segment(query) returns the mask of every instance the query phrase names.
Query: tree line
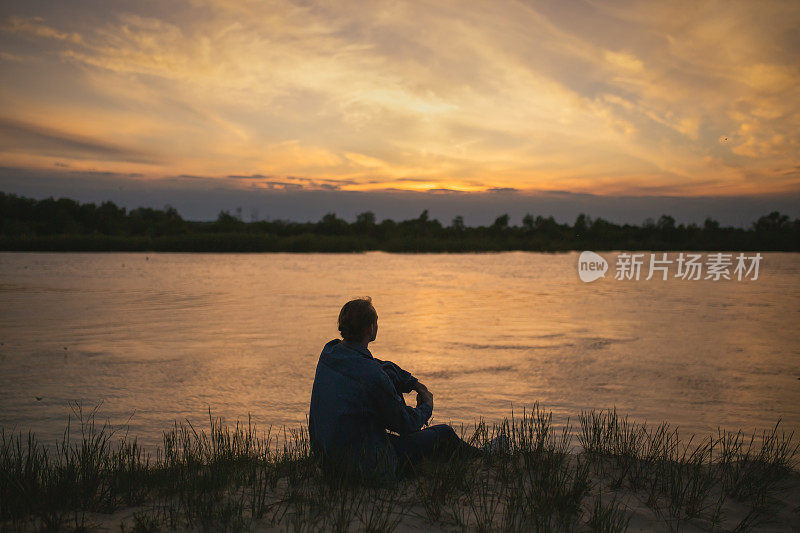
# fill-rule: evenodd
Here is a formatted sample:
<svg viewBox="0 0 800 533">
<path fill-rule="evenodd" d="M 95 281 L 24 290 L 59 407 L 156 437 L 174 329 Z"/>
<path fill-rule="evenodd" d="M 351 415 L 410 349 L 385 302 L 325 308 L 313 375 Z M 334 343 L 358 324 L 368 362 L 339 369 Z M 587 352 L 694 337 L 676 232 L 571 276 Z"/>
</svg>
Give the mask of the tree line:
<svg viewBox="0 0 800 533">
<path fill-rule="evenodd" d="M 192 221 L 183 219 L 175 208 L 166 205 L 164 209 L 139 207 L 129 211 L 109 201 L 100 204 L 79 202 L 67 198 L 38 200 L 0 192 L 0 250 L 103 251 L 267 252 L 272 251 L 307 252 L 345 252 L 375 250 L 395 252 L 453 252 L 523 250 L 536 251 L 593 250 L 645 250 L 800 251 L 800 221 L 776 211 L 760 217 L 747 228 L 724 227 L 709 217 L 701 224 L 678 224 L 669 214 L 646 220 L 640 225 L 618 224 L 581 213 L 572 224 L 560 224 L 551 216 L 526 214 L 518 224 L 512 224 L 508 214 L 499 215 L 491 225 L 467 226 L 459 215 L 446 225 L 430 217 L 426 209 L 416 218 L 399 221 L 385 219 L 379 222 L 372 211 L 361 212 L 352 223 L 330 212 L 316 222 L 297 222 L 286 220 L 242 220 L 241 211 L 221 211 L 215 221 Z"/>
</svg>

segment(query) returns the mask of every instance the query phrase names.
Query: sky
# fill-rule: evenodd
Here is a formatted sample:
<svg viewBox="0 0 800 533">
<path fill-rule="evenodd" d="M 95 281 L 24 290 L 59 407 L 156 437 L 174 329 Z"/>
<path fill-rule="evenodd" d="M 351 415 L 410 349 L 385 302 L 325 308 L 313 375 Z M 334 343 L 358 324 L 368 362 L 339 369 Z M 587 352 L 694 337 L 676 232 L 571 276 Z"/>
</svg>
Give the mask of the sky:
<svg viewBox="0 0 800 533">
<path fill-rule="evenodd" d="M 528 211 L 567 219 L 583 212 L 626 223 L 668 212 L 680 220 L 701 221 L 708 215 L 725 223 L 745 224 L 775 208 L 800 217 L 800 3 L 795 1 L 645 2 L 546 1 L 314 2 L 229 0 L 52 2 L 5 0 L 0 7 L 0 191 L 38 197 L 67 196 L 86 201 L 112 200 L 125 206 L 174 204 L 188 218 L 213 218 L 220 210 L 241 207 L 254 218 L 316 219 L 330 210 L 348 217 L 370 209 L 380 217 L 410 218 L 426 208 L 442 218 L 463 214 L 467 222 L 481 223 L 506 211 L 517 217 Z"/>
</svg>

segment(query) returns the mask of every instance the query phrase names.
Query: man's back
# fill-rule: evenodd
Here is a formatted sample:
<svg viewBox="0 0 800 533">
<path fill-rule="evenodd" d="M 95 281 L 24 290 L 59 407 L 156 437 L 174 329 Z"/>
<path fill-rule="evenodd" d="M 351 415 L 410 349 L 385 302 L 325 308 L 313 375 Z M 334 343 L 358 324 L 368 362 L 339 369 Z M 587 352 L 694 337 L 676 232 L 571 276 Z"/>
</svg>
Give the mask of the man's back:
<svg viewBox="0 0 800 533">
<path fill-rule="evenodd" d="M 309 431 L 312 449 L 322 460 L 326 468 L 342 468 L 356 472 L 364 478 L 380 482 L 391 481 L 394 477 L 397 459 L 386 433 L 387 428 L 402 435 L 419 430 L 431 416 L 432 408 L 425 403 L 415 409 L 406 405 L 401 393 L 410 392 L 417 382 L 416 378 L 392 363 L 374 359 L 367 348 L 356 343 L 345 343 L 337 338 L 325 344 L 316 369 L 309 415 Z"/>
</svg>

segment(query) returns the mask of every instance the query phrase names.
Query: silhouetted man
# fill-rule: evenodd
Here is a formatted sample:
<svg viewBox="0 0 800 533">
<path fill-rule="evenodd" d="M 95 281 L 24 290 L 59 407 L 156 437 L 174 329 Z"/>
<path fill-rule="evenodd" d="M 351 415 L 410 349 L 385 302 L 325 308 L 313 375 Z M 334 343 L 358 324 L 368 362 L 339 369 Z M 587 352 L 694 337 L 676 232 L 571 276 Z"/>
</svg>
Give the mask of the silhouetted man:
<svg viewBox="0 0 800 533">
<path fill-rule="evenodd" d="M 445 457 L 454 452 L 480 454 L 479 450 L 460 439 L 449 425 L 444 424 L 423 428 L 433 413 L 433 394 L 418 379 L 392 362 L 375 359 L 366 346 L 377 337 L 378 317 L 369 297 L 348 301 L 339 312 L 338 324 L 343 340 L 335 339 L 325 344 L 317 365 L 310 403 L 309 430 L 313 452 L 321 459 L 324 469 L 329 472 L 354 473 L 365 480 L 380 483 L 393 482 L 398 469 L 410 468 L 424 457 Z M 417 406 L 407 406 L 402 394 L 417 391 Z"/>
</svg>

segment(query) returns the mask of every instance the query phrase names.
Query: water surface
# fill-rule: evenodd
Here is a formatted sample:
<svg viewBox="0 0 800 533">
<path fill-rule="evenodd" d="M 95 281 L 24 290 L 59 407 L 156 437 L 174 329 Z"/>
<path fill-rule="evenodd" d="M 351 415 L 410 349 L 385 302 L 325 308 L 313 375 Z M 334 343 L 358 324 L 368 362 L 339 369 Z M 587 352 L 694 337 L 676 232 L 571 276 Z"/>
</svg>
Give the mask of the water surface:
<svg viewBox="0 0 800 533">
<path fill-rule="evenodd" d="M 557 254 L 522 253 L 397 255 L 377 252 L 362 254 L 97 254 L 1 253 L 0 262 L 0 428 L 35 431 L 51 441 L 62 434 L 71 401 L 98 408 L 98 415 L 114 424 L 128 423 L 129 433 L 152 445 L 174 421 L 188 419 L 201 425 L 211 412 L 230 421 L 252 419 L 261 426 L 305 423 L 316 362 L 324 342 L 337 337 L 336 320 L 341 304 L 354 296 L 371 295 L 379 314 L 379 338 L 369 346 L 376 357 L 392 360 L 418 376 L 435 393 L 435 422 L 471 423 L 478 417 L 495 421 L 537 401 L 561 423 L 585 409 L 613 407 L 644 421 L 668 420 L 689 432 L 706 433 L 721 428 L 754 430 L 772 426 L 780 416 L 787 429 L 800 431 L 800 254 L 765 253 L 756 281 L 614 281 L 612 271 L 607 279 L 582 284 L 576 273 L 577 253 Z"/>
</svg>

